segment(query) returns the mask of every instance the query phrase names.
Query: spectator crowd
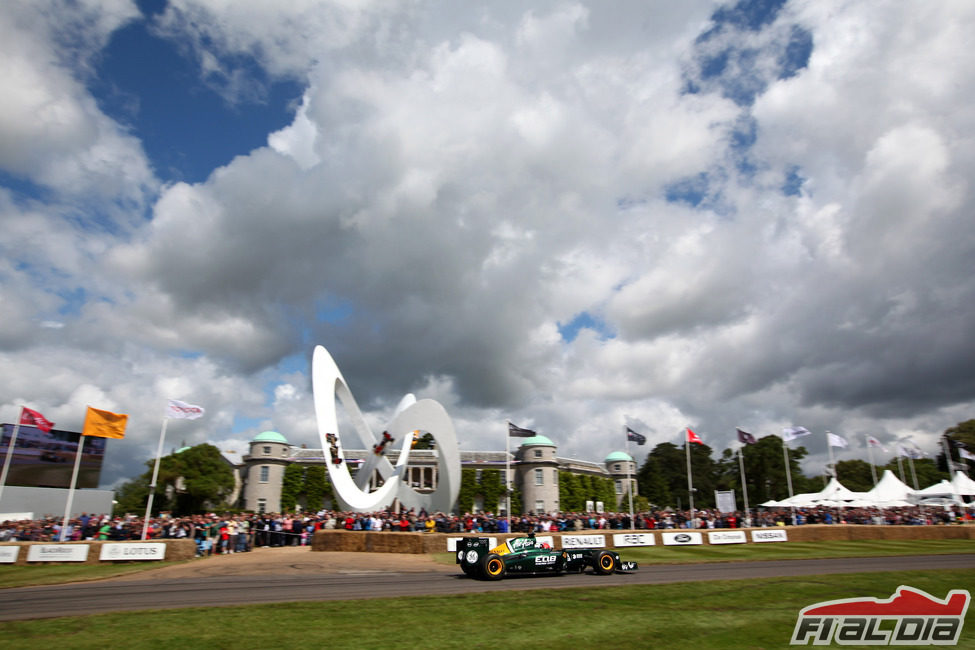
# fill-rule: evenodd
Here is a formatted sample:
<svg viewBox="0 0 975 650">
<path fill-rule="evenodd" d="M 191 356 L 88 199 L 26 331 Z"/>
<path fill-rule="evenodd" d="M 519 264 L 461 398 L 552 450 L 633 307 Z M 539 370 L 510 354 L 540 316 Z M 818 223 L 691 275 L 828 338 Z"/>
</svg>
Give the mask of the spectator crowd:
<svg viewBox="0 0 975 650">
<path fill-rule="evenodd" d="M 246 552 L 255 547 L 273 547 L 307 545 L 317 529 L 386 532 L 508 533 L 508 518 L 490 513 L 466 513 L 462 516 L 411 510 L 402 513 L 386 510 L 369 513 L 359 513 L 324 510 L 314 513 L 214 513 L 179 517 L 164 513 L 150 519 L 146 537 L 153 540 L 189 538 L 196 542 L 198 555 Z M 724 513 L 710 509 L 693 511 L 653 510 L 637 513 L 632 521 L 628 513 L 577 513 L 527 514 L 511 517 L 510 533 L 547 533 L 601 530 L 703 529 L 824 524 L 901 525 L 942 525 L 972 522 L 972 515 L 959 507 L 950 509 L 914 507 L 897 508 L 832 508 L 760 509 L 746 516 L 740 512 Z M 65 539 L 69 541 L 95 540 L 118 541 L 141 540 L 144 524 L 143 518 L 133 515 L 110 517 L 106 515 L 83 514 L 68 523 Z M 0 541 L 60 541 L 62 518 L 47 517 L 38 520 L 4 521 L 0 526 Z"/>
</svg>

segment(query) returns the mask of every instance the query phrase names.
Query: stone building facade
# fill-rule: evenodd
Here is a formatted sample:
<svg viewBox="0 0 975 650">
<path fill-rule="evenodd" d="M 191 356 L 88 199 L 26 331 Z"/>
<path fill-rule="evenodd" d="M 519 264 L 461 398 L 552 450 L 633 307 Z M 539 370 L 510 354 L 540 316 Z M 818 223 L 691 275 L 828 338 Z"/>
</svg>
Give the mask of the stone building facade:
<svg viewBox="0 0 975 650">
<path fill-rule="evenodd" d="M 460 451 L 462 469 L 498 469 L 504 479 L 506 467 L 510 465 L 514 485 L 521 490 L 523 510 L 535 512 L 559 512 L 559 473 L 564 472 L 613 479 L 617 500 L 616 504 L 603 504 L 606 509 L 627 509 L 627 478 L 634 495 L 638 494 L 636 486 L 636 461 L 623 451 L 613 451 L 602 463 L 559 457 L 555 443 L 545 436 L 538 435 L 523 440 L 513 454 L 502 451 Z M 261 512 L 280 512 L 282 480 L 285 468 L 292 463 L 324 465 L 325 461 L 322 449 L 309 449 L 293 446 L 278 432 L 266 431 L 257 435 L 250 443 L 248 452 L 236 468 L 241 484 L 239 508 Z M 437 450 L 415 450 L 410 451 L 410 461 L 403 479 L 419 492 L 433 491 L 437 485 Z M 345 449 L 345 459 L 353 472 L 372 451 Z M 505 505 L 477 503 L 475 508 L 503 513 Z M 377 487 L 381 478 L 376 474 L 370 481 L 370 488 Z"/>
</svg>

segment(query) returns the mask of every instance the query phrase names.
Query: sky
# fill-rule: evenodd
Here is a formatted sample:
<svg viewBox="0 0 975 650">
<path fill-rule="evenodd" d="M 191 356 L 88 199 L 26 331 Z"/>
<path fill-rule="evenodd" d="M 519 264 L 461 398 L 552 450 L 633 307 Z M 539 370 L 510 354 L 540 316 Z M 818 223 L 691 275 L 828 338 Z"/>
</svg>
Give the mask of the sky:
<svg viewBox="0 0 975 650">
<path fill-rule="evenodd" d="M 503 449 L 508 420 L 553 439 L 561 456 L 597 461 L 625 446 L 624 425 L 648 436 L 648 445 L 631 449 L 638 462 L 659 442 L 681 443 L 689 426 L 717 453 L 735 445 L 736 426 L 762 437 L 796 424 L 808 428 L 806 474 L 823 473 L 827 429 L 850 442 L 835 459 L 867 459 L 866 435 L 892 446 L 908 440 L 933 456 L 943 430 L 975 416 L 975 223 L 971 210 L 975 161 L 975 4 L 962 0 L 930 3 L 774 0 L 665 2 L 296 0 L 286 3 L 251 0 L 9 0 L 0 9 L 0 308 L 0 420 L 14 422 L 22 404 L 40 411 L 60 429 L 80 430 L 87 405 L 130 415 L 125 439 L 109 441 L 101 487 L 134 478 L 155 454 L 166 402 L 175 398 L 205 407 L 206 417 L 169 423 L 166 449 L 209 442 L 238 459 L 257 432 L 277 430 L 293 444 L 319 448 L 310 380 L 311 350 L 321 344 L 333 355 L 374 432 L 380 432 L 405 393 L 440 401 L 451 415 L 462 450 Z"/>
</svg>

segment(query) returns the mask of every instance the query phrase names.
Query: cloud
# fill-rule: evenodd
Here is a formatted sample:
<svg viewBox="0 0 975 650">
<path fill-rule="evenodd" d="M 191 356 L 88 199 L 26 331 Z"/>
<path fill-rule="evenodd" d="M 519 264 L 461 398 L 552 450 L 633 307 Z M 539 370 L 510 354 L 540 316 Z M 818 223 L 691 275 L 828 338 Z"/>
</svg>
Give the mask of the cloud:
<svg viewBox="0 0 975 650">
<path fill-rule="evenodd" d="M 2 244 L 20 255 L 0 265 L 0 296 L 13 317 L 0 325 L 0 354 L 21 380 L 6 379 L 7 412 L 26 399 L 70 423 L 88 399 L 133 412 L 131 439 L 112 447 L 106 476 L 113 481 L 152 454 L 163 398 L 182 398 L 208 407 L 207 417 L 175 435 L 237 447 L 260 430 L 277 429 L 293 443 L 317 446 L 308 376 L 311 347 L 322 343 L 333 353 L 371 424 L 381 428 L 404 392 L 446 403 L 466 448 L 498 448 L 507 418 L 549 435 L 567 456 L 599 460 L 622 445 L 621 422 L 638 423 L 652 444 L 676 441 L 689 424 L 717 449 L 733 443 L 735 425 L 765 436 L 793 423 L 844 435 L 912 436 L 933 450 L 934 436 L 969 415 L 972 394 L 973 244 L 969 224 L 972 76 L 963 37 L 975 21 L 966 3 L 937 3 L 906 16 L 901 6 L 828 3 L 688 3 L 649 12 L 644 5 L 552 2 L 530 10 L 511 4 L 297 3 L 271 11 L 262 3 L 205 4 L 181 0 L 151 19 L 155 35 L 182 43 L 202 78 L 232 103 L 256 98 L 273 79 L 296 79 L 304 89 L 290 124 L 267 134 L 267 144 L 236 157 L 200 182 L 156 186 L 135 133 L 99 113 L 81 64 L 47 63 L 78 46 L 61 40 L 51 11 L 28 39 L 12 29 L 26 14 L 1 11 L 0 28 L 14 36 L 2 53 L 17 73 L 7 85 L 17 99 L 0 120 L 3 171 L 55 190 L 53 198 L 6 183 L 0 202 L 7 227 Z M 82 64 L 137 15 L 121 3 L 89 25 Z M 64 122 L 30 118 L 40 104 L 64 108 Z M 826 445 L 811 442 L 810 472 L 820 472 Z M 27 152 L 21 127 L 40 145 Z"/>
</svg>

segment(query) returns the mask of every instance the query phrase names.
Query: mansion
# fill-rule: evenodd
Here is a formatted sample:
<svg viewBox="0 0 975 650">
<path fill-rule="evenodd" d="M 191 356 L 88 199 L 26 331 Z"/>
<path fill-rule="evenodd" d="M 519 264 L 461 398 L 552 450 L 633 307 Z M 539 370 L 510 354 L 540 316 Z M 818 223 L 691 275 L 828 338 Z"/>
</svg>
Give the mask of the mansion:
<svg viewBox="0 0 975 650">
<path fill-rule="evenodd" d="M 617 509 L 628 499 L 627 482 L 636 496 L 636 463 L 630 455 L 621 451 L 611 452 L 602 463 L 559 457 L 556 446 L 548 437 L 538 435 L 522 440 L 521 445 L 507 457 L 505 451 L 460 451 L 461 468 L 474 470 L 499 469 L 503 485 L 506 467 L 510 463 L 514 488 L 520 489 L 524 510 L 537 513 L 560 511 L 558 477 L 561 472 L 605 478 L 614 481 L 617 503 L 604 505 L 608 509 Z M 291 464 L 325 465 L 325 455 L 322 449 L 309 449 L 293 446 L 278 432 L 266 431 L 257 435 L 249 444 L 249 451 L 234 468 L 238 483 L 238 507 L 259 512 L 280 512 L 282 484 L 285 468 Z M 431 492 L 437 487 L 437 449 L 413 449 L 403 479 L 418 492 Z M 353 473 L 372 452 L 367 450 L 346 449 L 344 453 L 346 462 Z M 486 504 L 475 500 L 475 509 L 504 513 L 506 504 Z M 370 488 L 376 487 L 381 480 L 377 473 L 370 480 Z"/>
</svg>

